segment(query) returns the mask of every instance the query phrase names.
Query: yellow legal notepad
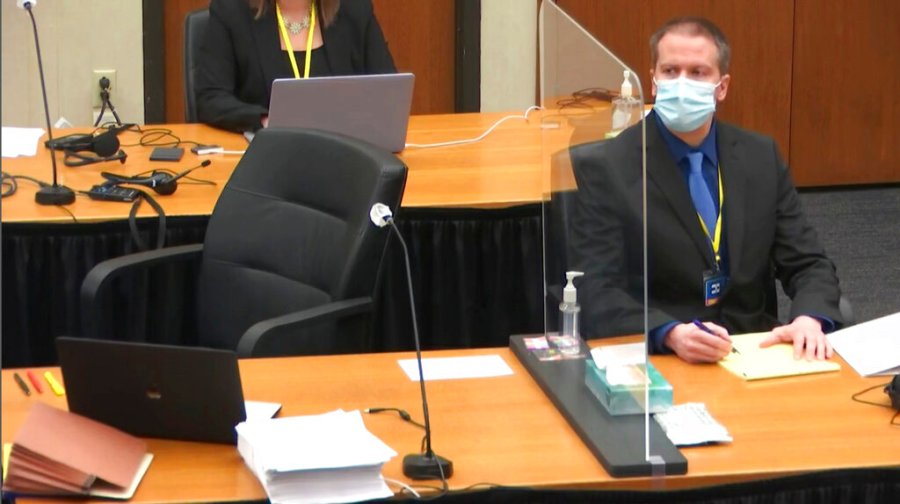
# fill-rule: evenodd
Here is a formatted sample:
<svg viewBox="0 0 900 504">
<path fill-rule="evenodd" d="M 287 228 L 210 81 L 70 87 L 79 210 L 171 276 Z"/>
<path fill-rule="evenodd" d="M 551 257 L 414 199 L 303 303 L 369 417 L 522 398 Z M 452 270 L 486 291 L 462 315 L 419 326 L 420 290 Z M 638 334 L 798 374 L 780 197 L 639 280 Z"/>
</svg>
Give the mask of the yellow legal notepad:
<svg viewBox="0 0 900 504">
<path fill-rule="evenodd" d="M 754 380 L 826 372 L 839 370 L 840 366 L 837 362 L 826 360 L 818 360 L 808 361 L 804 359 L 795 360 L 793 356 L 793 345 L 784 343 L 761 349 L 758 344 L 771 334 L 766 333 L 751 333 L 731 336 L 733 348 L 737 350 L 719 362 L 721 366 L 738 376 L 747 380 Z"/>
</svg>

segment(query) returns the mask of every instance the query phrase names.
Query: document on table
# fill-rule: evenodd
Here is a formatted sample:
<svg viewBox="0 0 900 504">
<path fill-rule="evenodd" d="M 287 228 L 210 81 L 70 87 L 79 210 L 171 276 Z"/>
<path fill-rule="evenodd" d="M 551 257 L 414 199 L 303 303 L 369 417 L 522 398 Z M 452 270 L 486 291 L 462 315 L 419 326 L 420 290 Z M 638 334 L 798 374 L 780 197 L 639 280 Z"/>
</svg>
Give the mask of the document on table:
<svg viewBox="0 0 900 504">
<path fill-rule="evenodd" d="M 367 430 L 359 411 L 346 412 L 337 410 L 325 414 L 243 422 L 236 427 L 238 435 L 238 452 L 263 486 L 271 502 L 276 503 L 351 502 L 392 497 L 393 493 L 387 485 L 381 473 L 384 464 L 397 455 L 395 451 Z"/>
<path fill-rule="evenodd" d="M 512 375 L 512 370 L 499 355 L 492 355 L 438 358 L 428 358 L 422 359 L 423 375 L 426 381 L 453 379 L 478 378 Z M 397 362 L 412 382 L 420 378 L 416 359 L 402 359 Z"/>
<path fill-rule="evenodd" d="M 725 369 L 746 380 L 754 380 L 835 371 L 840 370 L 840 365 L 836 362 L 829 360 L 815 360 L 809 361 L 804 358 L 794 359 L 792 344 L 781 343 L 765 348 L 758 347 L 760 343 L 772 333 L 764 332 L 762 333 L 751 333 L 731 336 L 732 346 L 736 351 L 730 354 L 719 362 Z"/>
<path fill-rule="evenodd" d="M 900 312 L 852 326 L 827 335 L 829 341 L 837 352 L 862 376 L 889 375 L 900 373 Z"/>
<path fill-rule="evenodd" d="M 0 145 L 2 145 L 2 157 L 7 158 L 11 158 L 21 156 L 35 156 L 37 152 L 38 142 L 45 130 L 38 128 L 31 128 L 9 127 L 4 126 L 0 132 Z"/>
<path fill-rule="evenodd" d="M 679 405 L 674 405 L 665 411 L 654 415 L 655 420 L 663 429 L 674 445 L 678 446 L 686 446 L 728 442 L 733 440 L 726 428 L 711 416 L 703 403 L 687 403 Z"/>
</svg>

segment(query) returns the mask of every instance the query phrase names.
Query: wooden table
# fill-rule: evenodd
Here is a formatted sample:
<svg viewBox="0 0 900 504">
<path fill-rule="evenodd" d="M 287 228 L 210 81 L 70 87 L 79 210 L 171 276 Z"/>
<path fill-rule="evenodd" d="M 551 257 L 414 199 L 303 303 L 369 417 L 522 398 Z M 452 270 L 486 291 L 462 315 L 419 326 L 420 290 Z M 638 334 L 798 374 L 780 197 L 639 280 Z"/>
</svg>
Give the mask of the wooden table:
<svg viewBox="0 0 900 504">
<path fill-rule="evenodd" d="M 595 121 L 587 123 L 582 111 L 570 124 L 556 113 L 550 119 L 554 128 L 542 128 L 543 112 L 533 111 L 528 117 L 507 119 L 481 141 L 458 146 L 405 149 L 400 155 L 410 170 L 398 223 L 412 247 L 414 269 L 427 275 L 458 279 L 456 288 L 441 279 L 440 287 L 417 293 L 419 306 L 458 306 L 470 316 L 445 313 L 459 323 L 455 325 L 420 312 L 423 345 L 442 348 L 503 345 L 511 332 L 531 332 L 543 329 L 543 320 L 520 315 L 543 313 L 542 301 L 534 296 L 504 296 L 496 286 L 520 293 L 541 293 L 541 206 L 548 154 L 565 146 L 578 130 L 602 131 Z M 89 268 L 100 261 L 134 251 L 126 220 L 131 204 L 90 200 L 82 195 L 67 207 L 39 206 L 34 202 L 35 184 L 22 180 L 17 194 L 2 200 L 4 270 L 3 291 L 3 332 L 18 336 L 4 341 L 4 362 L 8 365 L 53 364 L 52 338 L 64 334 L 79 334 L 77 290 Z M 207 219 L 240 157 L 220 154 L 203 157 L 213 164 L 193 172 L 192 176 L 217 182 L 217 186 L 180 184 L 175 195 L 157 197 L 168 217 L 167 246 L 202 242 Z M 379 297 L 384 318 L 375 330 L 384 346 L 372 350 L 407 350 L 411 339 L 406 298 L 403 259 L 394 246 L 386 260 L 386 275 Z M 60 167 L 60 181 L 74 189 L 87 189 L 103 180 L 99 172 L 107 171 L 129 175 L 166 168 L 179 172 L 197 165 L 202 160 L 187 150 L 180 163 L 149 162 L 149 147 L 134 147 L 141 135 L 125 131 L 118 136 L 129 156 L 126 163 L 110 162 L 78 168 Z M 408 143 L 426 144 L 476 138 L 505 116 L 522 114 L 518 111 L 506 113 L 456 114 L 411 117 Z M 181 140 L 218 144 L 227 149 L 244 149 L 247 143 L 241 135 L 194 124 L 169 126 Z M 37 157 L 3 159 L 4 172 L 50 180 L 49 151 L 39 147 Z M 147 204 L 140 207 L 141 227 L 147 233 L 155 233 L 155 214 Z M 177 341 L 177 334 L 148 336 L 170 342 Z M 486 248 L 485 237 L 501 237 L 502 242 Z M 494 314 L 468 308 L 472 306 L 493 306 Z M 516 314 L 517 322 L 505 320 L 506 314 Z M 488 269 L 496 273 L 487 278 L 480 273 Z M 57 137 L 74 130 L 54 131 Z"/>
<path fill-rule="evenodd" d="M 672 356 L 655 356 L 652 361 L 673 385 L 675 404 L 694 401 L 705 402 L 712 415 L 727 427 L 734 438 L 734 443 L 682 449 L 689 463 L 687 475 L 655 480 L 648 478 L 612 479 L 604 470 L 507 348 L 429 352 L 425 357 L 499 354 L 515 373 L 508 377 L 428 382 L 435 451 L 455 462 L 455 474 L 450 480 L 451 489 L 461 489 L 476 483 L 555 488 L 636 489 L 671 489 L 750 480 L 838 468 L 870 468 L 900 465 L 900 438 L 895 427 L 888 424 L 894 411 L 851 401 L 851 394 L 887 380 L 883 377 L 861 378 L 845 362 L 840 372 L 746 383 L 715 365 L 689 365 Z M 418 383 L 406 379 L 396 360 L 414 356 L 410 352 L 357 355 L 244 360 L 240 363 L 245 399 L 282 402 L 282 416 L 316 414 L 338 409 L 350 410 L 374 407 L 401 407 L 421 419 Z M 216 501 L 264 498 L 264 492 L 232 446 L 149 439 L 150 449 L 156 456 L 134 500 L 163 502 Z M 386 477 L 406 481 L 401 468 L 402 456 L 417 451 L 423 431 L 388 413 L 364 416 L 367 427 L 399 453 L 382 471 Z M 64 408 L 65 400 L 46 393 L 26 398 L 12 379 L 12 369 L 2 371 L 2 440 L 10 443 L 33 401 L 42 401 Z M 887 404 L 887 397 L 878 390 L 866 397 Z"/>
<path fill-rule="evenodd" d="M 463 145 L 431 148 L 406 148 L 399 156 L 410 168 L 402 206 L 407 207 L 501 207 L 540 201 L 542 138 L 539 113 L 532 113 L 529 119 L 508 119 L 482 141 Z M 77 168 L 67 167 L 62 163 L 62 155 L 57 153 L 59 182 L 75 190 L 86 190 L 103 180 L 99 172 L 105 171 L 126 175 L 133 175 L 155 169 L 168 169 L 178 172 L 197 165 L 204 159 L 212 160 L 211 166 L 193 171 L 192 176 L 216 182 L 217 186 L 180 184 L 175 195 L 157 197 L 168 216 L 209 215 L 224 186 L 239 159 L 239 155 L 217 154 L 199 157 L 190 152 L 191 143 L 185 144 L 185 155 L 180 162 L 149 162 L 151 148 L 137 145 L 141 134 L 134 132 L 123 132 L 118 136 L 128 156 L 126 163 L 106 162 Z M 407 143 L 429 144 L 477 137 L 498 120 L 511 113 L 476 113 L 411 116 Z M 21 180 L 17 194 L 3 200 L 3 222 L 72 222 L 72 217 L 60 208 L 38 205 L 33 201 L 37 186 L 31 182 Z M 198 124 L 176 124 L 144 127 L 170 129 L 180 140 L 220 145 L 229 150 L 243 150 L 248 145 L 243 136 Z M 95 201 L 79 194 L 75 203 L 66 207 L 81 222 L 126 218 L 131 204 Z M 49 182 L 51 178 L 50 152 L 41 146 L 36 157 L 3 159 L 3 171 L 15 175 L 27 175 Z M 54 130 L 56 136 L 87 131 L 83 129 Z M 139 215 L 152 216 L 152 210 L 146 205 Z"/>
</svg>

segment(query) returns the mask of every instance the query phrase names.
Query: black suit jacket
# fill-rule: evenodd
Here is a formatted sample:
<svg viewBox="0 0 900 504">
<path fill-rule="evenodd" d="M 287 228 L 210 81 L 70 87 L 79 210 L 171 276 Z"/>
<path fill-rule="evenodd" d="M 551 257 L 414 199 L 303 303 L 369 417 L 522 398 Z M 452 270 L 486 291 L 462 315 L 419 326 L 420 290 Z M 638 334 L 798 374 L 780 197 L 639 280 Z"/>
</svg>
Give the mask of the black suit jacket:
<svg viewBox="0 0 900 504">
<path fill-rule="evenodd" d="M 840 293 L 833 263 L 825 255 L 816 234 L 803 215 L 795 187 L 772 139 L 719 121 L 717 125 L 717 144 L 725 196 L 722 213 L 730 281 L 719 304 L 708 308 L 704 305 L 703 272 L 714 268 L 715 261 L 710 244 L 699 223 L 684 177 L 658 130 L 654 117 L 647 117 L 647 170 L 648 286 L 649 312 L 648 331 L 671 321 L 687 322 L 695 318 L 717 321 L 732 332 L 766 331 L 778 324 L 774 282 L 776 275 L 792 300 L 791 318 L 801 314 L 824 316 L 840 324 L 839 301 Z M 643 333 L 643 292 L 641 131 L 639 123 L 612 140 L 575 147 L 571 150 L 578 188 L 572 224 L 572 250 L 575 268 L 586 272 L 578 293 L 583 307 L 582 324 L 585 337 Z"/>
<path fill-rule="evenodd" d="M 257 20 L 247 0 L 212 0 L 209 7 L 210 17 L 201 50 L 201 58 L 195 74 L 198 116 L 201 122 L 236 131 L 255 130 L 261 128 L 261 116 L 267 114 L 272 82 L 277 78 L 292 78 L 293 73 L 287 54 L 281 49 L 277 19 L 274 9 L 268 9 L 263 17 Z M 396 69 L 380 27 L 375 17 L 371 0 L 343 0 L 333 23 L 323 31 L 323 50 L 333 75 L 395 73 Z"/>
</svg>

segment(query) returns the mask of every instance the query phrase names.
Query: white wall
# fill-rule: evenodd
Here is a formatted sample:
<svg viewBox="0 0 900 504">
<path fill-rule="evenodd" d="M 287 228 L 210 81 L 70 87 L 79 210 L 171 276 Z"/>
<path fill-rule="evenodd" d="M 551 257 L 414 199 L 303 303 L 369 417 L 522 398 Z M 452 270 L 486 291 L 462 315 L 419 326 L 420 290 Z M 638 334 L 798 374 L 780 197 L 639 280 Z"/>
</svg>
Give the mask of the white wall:
<svg viewBox="0 0 900 504">
<path fill-rule="evenodd" d="M 537 2 L 530 0 L 482 0 L 481 37 L 481 110 L 485 112 L 492 111 L 522 111 L 535 103 L 536 89 L 537 54 Z"/>
<path fill-rule="evenodd" d="M 91 125 L 93 121 L 92 94 L 94 88 L 93 69 L 116 69 L 116 85 L 111 98 L 121 119 L 125 122 L 143 123 L 143 95 L 142 0 L 38 0 L 33 10 L 39 31 L 48 95 L 51 123 L 63 116 L 75 126 Z M 27 12 L 16 7 L 16 0 L 0 0 L 2 20 L 2 123 L 6 126 L 22 126 L 41 127 L 45 125 L 40 83 L 31 22 Z M 103 121 L 113 117 L 107 113 Z"/>
<path fill-rule="evenodd" d="M 39 31 L 46 78 L 51 121 L 64 117 L 73 125 L 84 126 L 94 123 L 92 100 L 94 88 L 93 69 L 116 69 L 116 88 L 113 92 L 112 101 L 123 121 L 143 123 L 143 61 L 141 0 L 38 0 L 34 9 Z M 531 0 L 483 0 L 481 26 L 481 111 L 523 110 L 535 102 L 537 34 L 537 4 Z M 2 20 L 2 82 L 2 124 L 8 126 L 44 127 L 42 100 L 30 20 L 26 12 L 16 7 L 16 0 L 0 0 Z"/>
</svg>

